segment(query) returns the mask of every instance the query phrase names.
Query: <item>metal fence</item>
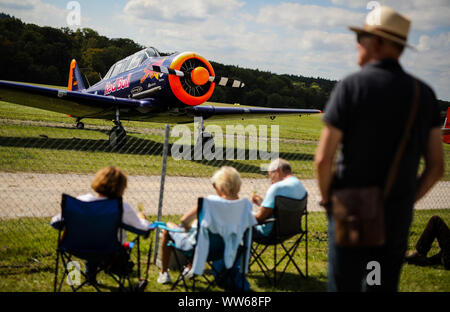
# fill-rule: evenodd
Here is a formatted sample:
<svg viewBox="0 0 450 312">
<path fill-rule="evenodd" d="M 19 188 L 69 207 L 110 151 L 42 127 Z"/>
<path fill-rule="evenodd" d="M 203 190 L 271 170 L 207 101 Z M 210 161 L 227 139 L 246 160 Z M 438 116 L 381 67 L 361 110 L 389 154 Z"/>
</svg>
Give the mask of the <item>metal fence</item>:
<svg viewBox="0 0 450 312">
<path fill-rule="evenodd" d="M 65 122 L 31 121 L 15 119 L 0 119 L 0 270 L 29 262 L 54 253 L 56 241 L 48 239 L 52 234 L 42 235 L 53 231 L 48 224 L 51 216 L 60 212 L 61 193 L 66 193 L 75 196 L 92 192 L 89 186 L 96 171 L 106 166 L 112 165 L 121 167 L 128 175 L 128 186 L 123 199 L 136 209 L 139 203 L 143 205 L 144 213 L 154 219 L 157 214 L 160 191 L 162 156 L 164 141 L 164 125 L 153 126 L 148 124 L 123 122 L 129 136 L 126 145 L 120 149 L 110 147 L 108 143 L 108 132 L 111 127 L 106 121 L 88 124 L 84 130 L 75 129 L 73 124 Z M 240 197 L 250 197 L 254 190 L 263 196 L 270 185 L 266 172 L 261 170 L 261 164 L 268 164 L 268 160 L 248 159 L 250 155 L 249 144 L 253 138 L 247 134 L 244 149 L 234 148 L 236 158 L 219 160 L 196 159 L 191 153 L 191 160 L 174 158 L 178 137 L 171 137 L 167 162 L 162 215 L 181 215 L 196 204 L 198 197 L 215 193 L 209 179 L 215 170 L 224 165 L 233 166 L 240 172 L 243 180 Z M 314 176 L 313 159 L 317 141 L 312 133 L 309 139 L 281 138 L 279 142 L 279 156 L 291 162 L 294 173 L 302 182 L 309 193 L 308 210 L 314 213 L 323 214 L 323 210 L 317 205 L 320 196 Z M 450 209 L 450 182 L 445 180 L 449 178 L 450 152 L 447 148 L 445 153 L 447 171 L 444 179 L 422 200 L 416 205 L 416 209 Z M 310 232 L 316 232 L 317 237 L 326 237 L 325 219 L 319 230 L 309 226 Z M 20 258 L 21 249 L 31 248 L 33 257 Z M 8 255 L 18 254 L 16 263 L 6 260 Z M 290 125 L 284 125 L 280 119 L 279 127 L 283 130 Z M 246 159 L 236 159 L 239 153 Z M 216 141 L 216 149 L 222 147 Z"/>
</svg>

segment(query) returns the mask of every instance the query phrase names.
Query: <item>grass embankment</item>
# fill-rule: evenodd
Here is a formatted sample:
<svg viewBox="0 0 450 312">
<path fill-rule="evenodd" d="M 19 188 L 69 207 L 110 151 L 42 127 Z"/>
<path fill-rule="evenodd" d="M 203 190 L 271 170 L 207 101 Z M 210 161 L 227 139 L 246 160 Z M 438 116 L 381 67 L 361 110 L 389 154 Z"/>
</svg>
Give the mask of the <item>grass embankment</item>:
<svg viewBox="0 0 450 312">
<path fill-rule="evenodd" d="M 52 291 L 53 283 L 53 272 L 55 264 L 55 249 L 57 232 L 48 225 L 49 218 L 39 219 L 27 218 L 21 219 L 0 221 L 0 232 L 8 235 L 0 235 L 0 291 Z M 252 289 L 256 291 L 326 291 L 327 261 L 327 223 L 325 214 L 318 212 L 309 213 L 308 220 L 309 237 L 308 244 L 309 279 L 300 278 L 293 265 L 289 267 L 285 277 L 277 289 L 271 288 L 255 263 L 252 267 L 248 277 Z M 403 268 L 400 284 L 400 291 L 450 291 L 450 271 L 446 271 L 442 266 L 422 267 L 406 264 Z M 450 210 L 423 210 L 415 212 L 415 218 L 410 232 L 409 249 L 413 249 L 429 218 L 436 213 L 448 221 L 450 217 Z M 158 268 L 152 264 L 150 271 L 149 285 L 146 291 L 170 291 L 170 286 L 156 284 Z M 303 245 L 301 245 L 295 257 L 301 269 L 305 266 Z M 144 255 L 143 257 L 142 270 L 144 270 L 149 240 L 147 239 L 142 241 L 141 249 Z M 98 277 L 100 282 L 110 286 L 115 285 L 102 274 Z M 178 221 L 180 216 L 163 216 L 164 221 Z M 271 252 L 266 252 L 263 258 L 270 264 L 273 258 Z M 433 255 L 438 252 L 438 245 L 435 241 L 429 255 Z M 179 286 L 175 291 L 184 291 L 184 287 Z M 63 290 L 70 291 L 70 287 L 65 284 Z M 177 276 L 178 272 L 171 273 L 173 279 Z M 280 247 L 278 255 L 284 254 Z M 93 291 L 92 286 L 85 289 Z M 9 244 L 12 239 L 16 244 Z M 200 287 L 205 286 L 201 282 Z M 135 277 L 134 282 L 138 282 Z"/>
</svg>

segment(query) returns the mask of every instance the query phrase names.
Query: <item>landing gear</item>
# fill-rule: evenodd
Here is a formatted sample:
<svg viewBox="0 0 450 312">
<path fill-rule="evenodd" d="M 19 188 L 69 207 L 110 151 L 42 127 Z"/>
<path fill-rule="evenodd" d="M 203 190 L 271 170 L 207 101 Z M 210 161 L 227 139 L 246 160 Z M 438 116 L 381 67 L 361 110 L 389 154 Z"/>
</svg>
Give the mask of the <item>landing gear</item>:
<svg viewBox="0 0 450 312">
<path fill-rule="evenodd" d="M 76 128 L 79 129 L 84 129 L 84 124 L 85 123 L 81 122 L 81 118 L 77 118 L 76 123 Z"/>
<path fill-rule="evenodd" d="M 125 145 L 126 141 L 126 132 L 122 125 L 120 121 L 120 117 L 119 110 L 117 107 L 116 112 L 116 118 L 114 122 L 115 125 L 111 130 L 109 134 L 109 146 L 112 148 L 121 148 Z"/>
<path fill-rule="evenodd" d="M 215 152 L 215 143 L 211 133 L 203 131 L 201 134 L 200 139 L 201 137 L 202 143 L 203 151 L 212 151 L 210 152 L 214 154 Z"/>
<path fill-rule="evenodd" d="M 213 137 L 211 133 L 204 131 L 205 130 L 202 117 L 200 117 L 198 128 L 199 136 L 197 141 L 196 144 L 201 144 L 203 153 L 207 152 L 208 153 L 210 152 L 214 154 L 215 152 L 215 145 Z"/>
</svg>

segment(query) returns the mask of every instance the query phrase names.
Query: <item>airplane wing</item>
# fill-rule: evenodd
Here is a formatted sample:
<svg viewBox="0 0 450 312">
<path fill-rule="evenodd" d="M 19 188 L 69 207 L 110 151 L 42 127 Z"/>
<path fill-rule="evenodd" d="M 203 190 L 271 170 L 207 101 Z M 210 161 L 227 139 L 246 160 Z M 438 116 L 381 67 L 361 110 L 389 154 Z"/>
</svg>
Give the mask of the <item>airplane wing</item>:
<svg viewBox="0 0 450 312">
<path fill-rule="evenodd" d="M 136 99 L 117 98 L 113 96 L 105 96 L 75 91 L 70 91 L 27 84 L 3 81 L 0 80 L 0 101 L 4 101 L 66 114 L 75 117 L 100 117 L 109 116 L 117 108 L 121 109 L 140 108 L 146 109 L 156 105 L 153 99 L 136 100 Z"/>
<path fill-rule="evenodd" d="M 245 119 L 254 118 L 269 117 L 273 119 L 277 116 L 282 115 L 293 115 L 314 114 L 323 113 L 319 110 L 313 109 L 295 109 L 251 107 L 216 107 L 210 106 L 204 105 L 206 106 L 200 106 L 190 107 L 186 109 L 190 113 L 195 116 L 204 117 L 202 118 L 210 120 L 231 119 Z"/>
</svg>

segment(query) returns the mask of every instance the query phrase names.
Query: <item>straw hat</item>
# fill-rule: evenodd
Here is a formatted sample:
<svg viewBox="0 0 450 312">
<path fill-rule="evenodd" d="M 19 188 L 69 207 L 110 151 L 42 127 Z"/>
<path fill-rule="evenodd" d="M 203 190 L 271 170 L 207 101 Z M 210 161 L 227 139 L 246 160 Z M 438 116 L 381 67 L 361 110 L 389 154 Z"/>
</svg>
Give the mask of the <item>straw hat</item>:
<svg viewBox="0 0 450 312">
<path fill-rule="evenodd" d="M 375 35 L 395 42 L 408 47 L 413 49 L 413 47 L 407 44 L 407 39 L 411 22 L 410 19 L 400 14 L 391 8 L 386 6 L 379 6 L 371 11 L 366 18 L 365 24 L 362 28 L 354 26 L 350 26 L 349 29 L 357 33 L 367 33 Z"/>
</svg>

